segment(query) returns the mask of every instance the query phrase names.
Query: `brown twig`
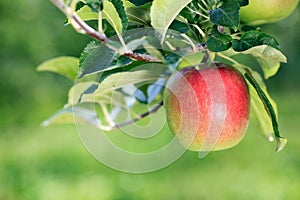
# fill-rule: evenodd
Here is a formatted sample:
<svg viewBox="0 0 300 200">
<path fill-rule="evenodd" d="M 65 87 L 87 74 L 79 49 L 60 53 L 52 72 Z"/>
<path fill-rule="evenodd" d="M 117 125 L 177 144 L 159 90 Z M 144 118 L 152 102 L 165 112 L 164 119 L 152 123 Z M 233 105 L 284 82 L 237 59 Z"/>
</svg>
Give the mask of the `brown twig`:
<svg viewBox="0 0 300 200">
<path fill-rule="evenodd" d="M 112 128 L 116 128 L 114 129 L 122 127 L 129 125 L 138 121 L 158 111 L 163 105 L 163 101 L 162 101 L 154 107 L 148 111 L 139 115 L 139 116 L 133 119 L 117 124 Z"/>
<path fill-rule="evenodd" d="M 69 7 L 61 0 L 50 0 L 53 4 L 61 10 L 72 22 L 72 24 L 75 29 L 76 30 L 81 33 L 86 34 L 95 39 L 103 43 L 113 50 L 119 52 L 119 49 L 111 45 L 113 42 L 103 33 L 97 31 L 91 27 L 85 22 Z M 139 53 L 135 53 L 131 51 L 127 51 L 129 52 L 124 52 L 123 55 L 135 60 L 139 60 L 149 62 L 160 62 L 162 61 L 150 55 L 141 54 Z"/>
</svg>

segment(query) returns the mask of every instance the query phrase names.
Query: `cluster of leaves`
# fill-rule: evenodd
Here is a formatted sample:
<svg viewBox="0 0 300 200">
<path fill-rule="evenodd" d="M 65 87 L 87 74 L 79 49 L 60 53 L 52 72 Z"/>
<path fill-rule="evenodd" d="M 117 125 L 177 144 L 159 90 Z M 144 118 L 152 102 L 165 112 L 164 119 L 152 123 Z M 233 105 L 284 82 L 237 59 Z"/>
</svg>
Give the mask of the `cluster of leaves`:
<svg viewBox="0 0 300 200">
<path fill-rule="evenodd" d="M 145 113 L 155 104 L 161 105 L 163 87 L 168 77 L 173 70 L 192 65 L 197 65 L 201 62 L 207 62 L 222 58 L 242 72 L 249 84 L 251 99 L 252 114 L 260 123 L 264 134 L 271 140 L 277 138 L 279 150 L 286 141 L 280 138 L 278 129 L 276 105 L 268 93 L 260 74 L 236 61 L 234 56 L 239 55 L 252 56 L 261 66 L 266 79 L 276 74 L 281 62 L 286 62 L 285 56 L 281 53 L 278 42 L 272 37 L 263 32 L 258 27 L 249 27 L 240 23 L 239 13 L 240 7 L 248 5 L 248 0 L 182 0 L 178 1 L 166 0 L 81 0 L 75 4 L 73 11 L 80 18 L 106 35 L 109 39 L 101 42 L 93 41 L 87 45 L 79 58 L 63 57 L 52 59 L 40 65 L 38 69 L 42 71 L 52 71 L 63 75 L 76 82 L 69 92 L 69 100 L 63 109 L 47 120 L 44 124 L 73 122 L 73 115 L 79 119 L 104 130 L 110 130 L 119 126 L 117 119 L 122 110 L 127 110 L 128 120 L 138 118 L 146 114 L 139 114 L 135 112 L 135 107 L 142 111 L 140 105 L 144 105 Z M 75 26 L 72 21 L 69 17 L 66 23 Z M 135 54 L 141 55 L 138 60 L 133 58 Z M 94 105 L 99 106 L 97 110 Z"/>
</svg>

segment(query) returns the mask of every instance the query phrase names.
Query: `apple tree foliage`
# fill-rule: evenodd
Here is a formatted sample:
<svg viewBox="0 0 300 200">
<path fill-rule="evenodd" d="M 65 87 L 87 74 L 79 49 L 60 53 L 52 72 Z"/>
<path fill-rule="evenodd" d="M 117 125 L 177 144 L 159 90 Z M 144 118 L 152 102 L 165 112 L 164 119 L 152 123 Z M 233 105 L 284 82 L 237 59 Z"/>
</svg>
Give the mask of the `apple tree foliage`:
<svg viewBox="0 0 300 200">
<path fill-rule="evenodd" d="M 73 116 L 81 121 L 106 131 L 130 124 L 156 111 L 163 105 L 162 98 L 163 87 L 167 79 L 173 71 L 187 66 L 195 66 L 216 61 L 220 61 L 230 64 L 242 73 L 248 85 L 251 98 L 251 111 L 253 118 L 257 120 L 261 127 L 261 131 L 270 141 L 277 140 L 277 151 L 283 149 L 286 143 L 286 139 L 282 138 L 279 133 L 278 121 L 276 104 L 269 95 L 264 81 L 277 73 L 281 63 L 287 62 L 286 58 L 280 50 L 280 46 L 276 39 L 264 32 L 258 27 L 252 27 L 240 23 L 239 11 L 241 7 L 249 4 L 248 0 L 182 0 L 178 1 L 170 0 L 51 0 L 67 17 L 65 24 L 72 25 L 77 32 L 90 36 L 92 40 L 83 50 L 79 58 L 65 56 L 51 59 L 43 63 L 38 67 L 38 71 L 50 71 L 62 75 L 75 82 L 68 95 L 69 99 L 64 107 L 44 122 L 44 125 L 73 122 Z M 249 57 L 256 60 L 261 67 L 263 76 L 236 58 L 239 56 Z M 120 110 L 129 108 L 131 118 L 117 123 L 116 119 Z"/>
</svg>

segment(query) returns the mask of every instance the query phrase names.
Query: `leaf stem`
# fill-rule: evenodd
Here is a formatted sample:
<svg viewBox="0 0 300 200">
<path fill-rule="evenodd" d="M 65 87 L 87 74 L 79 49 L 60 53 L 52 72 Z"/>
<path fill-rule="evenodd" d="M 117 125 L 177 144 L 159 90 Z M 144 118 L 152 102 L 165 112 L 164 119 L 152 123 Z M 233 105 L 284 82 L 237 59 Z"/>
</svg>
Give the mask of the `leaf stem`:
<svg viewBox="0 0 300 200">
<path fill-rule="evenodd" d="M 203 12 L 208 14 L 209 12 L 210 11 L 206 9 L 199 3 L 197 4 L 198 6 Z M 208 17 L 208 16 L 207 15 L 207 17 Z"/>
<path fill-rule="evenodd" d="M 189 10 L 191 12 L 201 16 L 202 17 L 206 19 L 209 19 L 209 17 L 200 12 L 194 10 L 188 7 L 187 7 Z"/>
<path fill-rule="evenodd" d="M 218 56 L 222 58 L 231 62 L 239 67 L 242 67 L 240 63 L 239 63 L 235 60 L 221 53 L 217 53 Z"/>
<path fill-rule="evenodd" d="M 202 37 L 203 38 L 205 38 L 206 34 L 205 33 L 198 25 L 194 24 L 191 25 L 194 27 L 195 27 Z"/>
<path fill-rule="evenodd" d="M 201 0 L 201 1 L 206 8 L 207 9 L 209 9 L 210 8 L 206 2 L 205 0 Z"/>
<path fill-rule="evenodd" d="M 98 15 L 98 31 L 99 33 L 103 33 L 103 29 L 102 18 L 102 12 L 103 11 L 99 10 Z"/>
</svg>

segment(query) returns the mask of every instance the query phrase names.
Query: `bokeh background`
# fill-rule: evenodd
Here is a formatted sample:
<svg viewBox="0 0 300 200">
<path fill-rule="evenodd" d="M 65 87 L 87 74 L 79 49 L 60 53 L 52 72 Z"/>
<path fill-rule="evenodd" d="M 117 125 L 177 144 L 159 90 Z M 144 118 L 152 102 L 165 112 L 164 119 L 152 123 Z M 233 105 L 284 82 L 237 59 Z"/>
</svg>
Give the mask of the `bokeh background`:
<svg viewBox="0 0 300 200">
<path fill-rule="evenodd" d="M 40 123 L 57 110 L 62 107 L 66 100 L 66 92 L 73 83 L 57 75 L 49 73 L 36 73 L 36 66 L 50 58 L 63 55 L 78 56 L 85 45 L 90 39 L 85 36 L 75 33 L 72 28 L 63 26 L 64 16 L 49 1 L 21 0 L 13 1 L 0 1 L 0 150 L 0 200 L 14 200 L 25 199 L 35 200 L 117 199 L 268 199 L 272 200 L 291 199 L 300 199 L 300 143 L 299 139 L 300 121 L 300 69 L 299 65 L 300 45 L 300 8 L 289 18 L 279 23 L 263 26 L 263 30 L 277 38 L 289 60 L 289 64 L 283 64 L 277 76 L 267 81 L 270 92 L 278 104 L 279 110 L 280 128 L 283 135 L 288 138 L 289 142 L 285 150 L 279 153 L 275 153 L 275 143 L 270 143 L 261 136 L 255 122 L 251 122 L 246 137 L 239 145 L 229 150 L 211 153 L 203 159 L 198 159 L 197 154 L 192 152 L 188 152 L 173 164 L 168 167 L 158 171 L 146 174 L 129 174 L 116 171 L 105 166 L 94 159 L 85 149 L 81 143 L 74 125 L 61 125 L 44 128 L 40 127 Z"/>
</svg>

